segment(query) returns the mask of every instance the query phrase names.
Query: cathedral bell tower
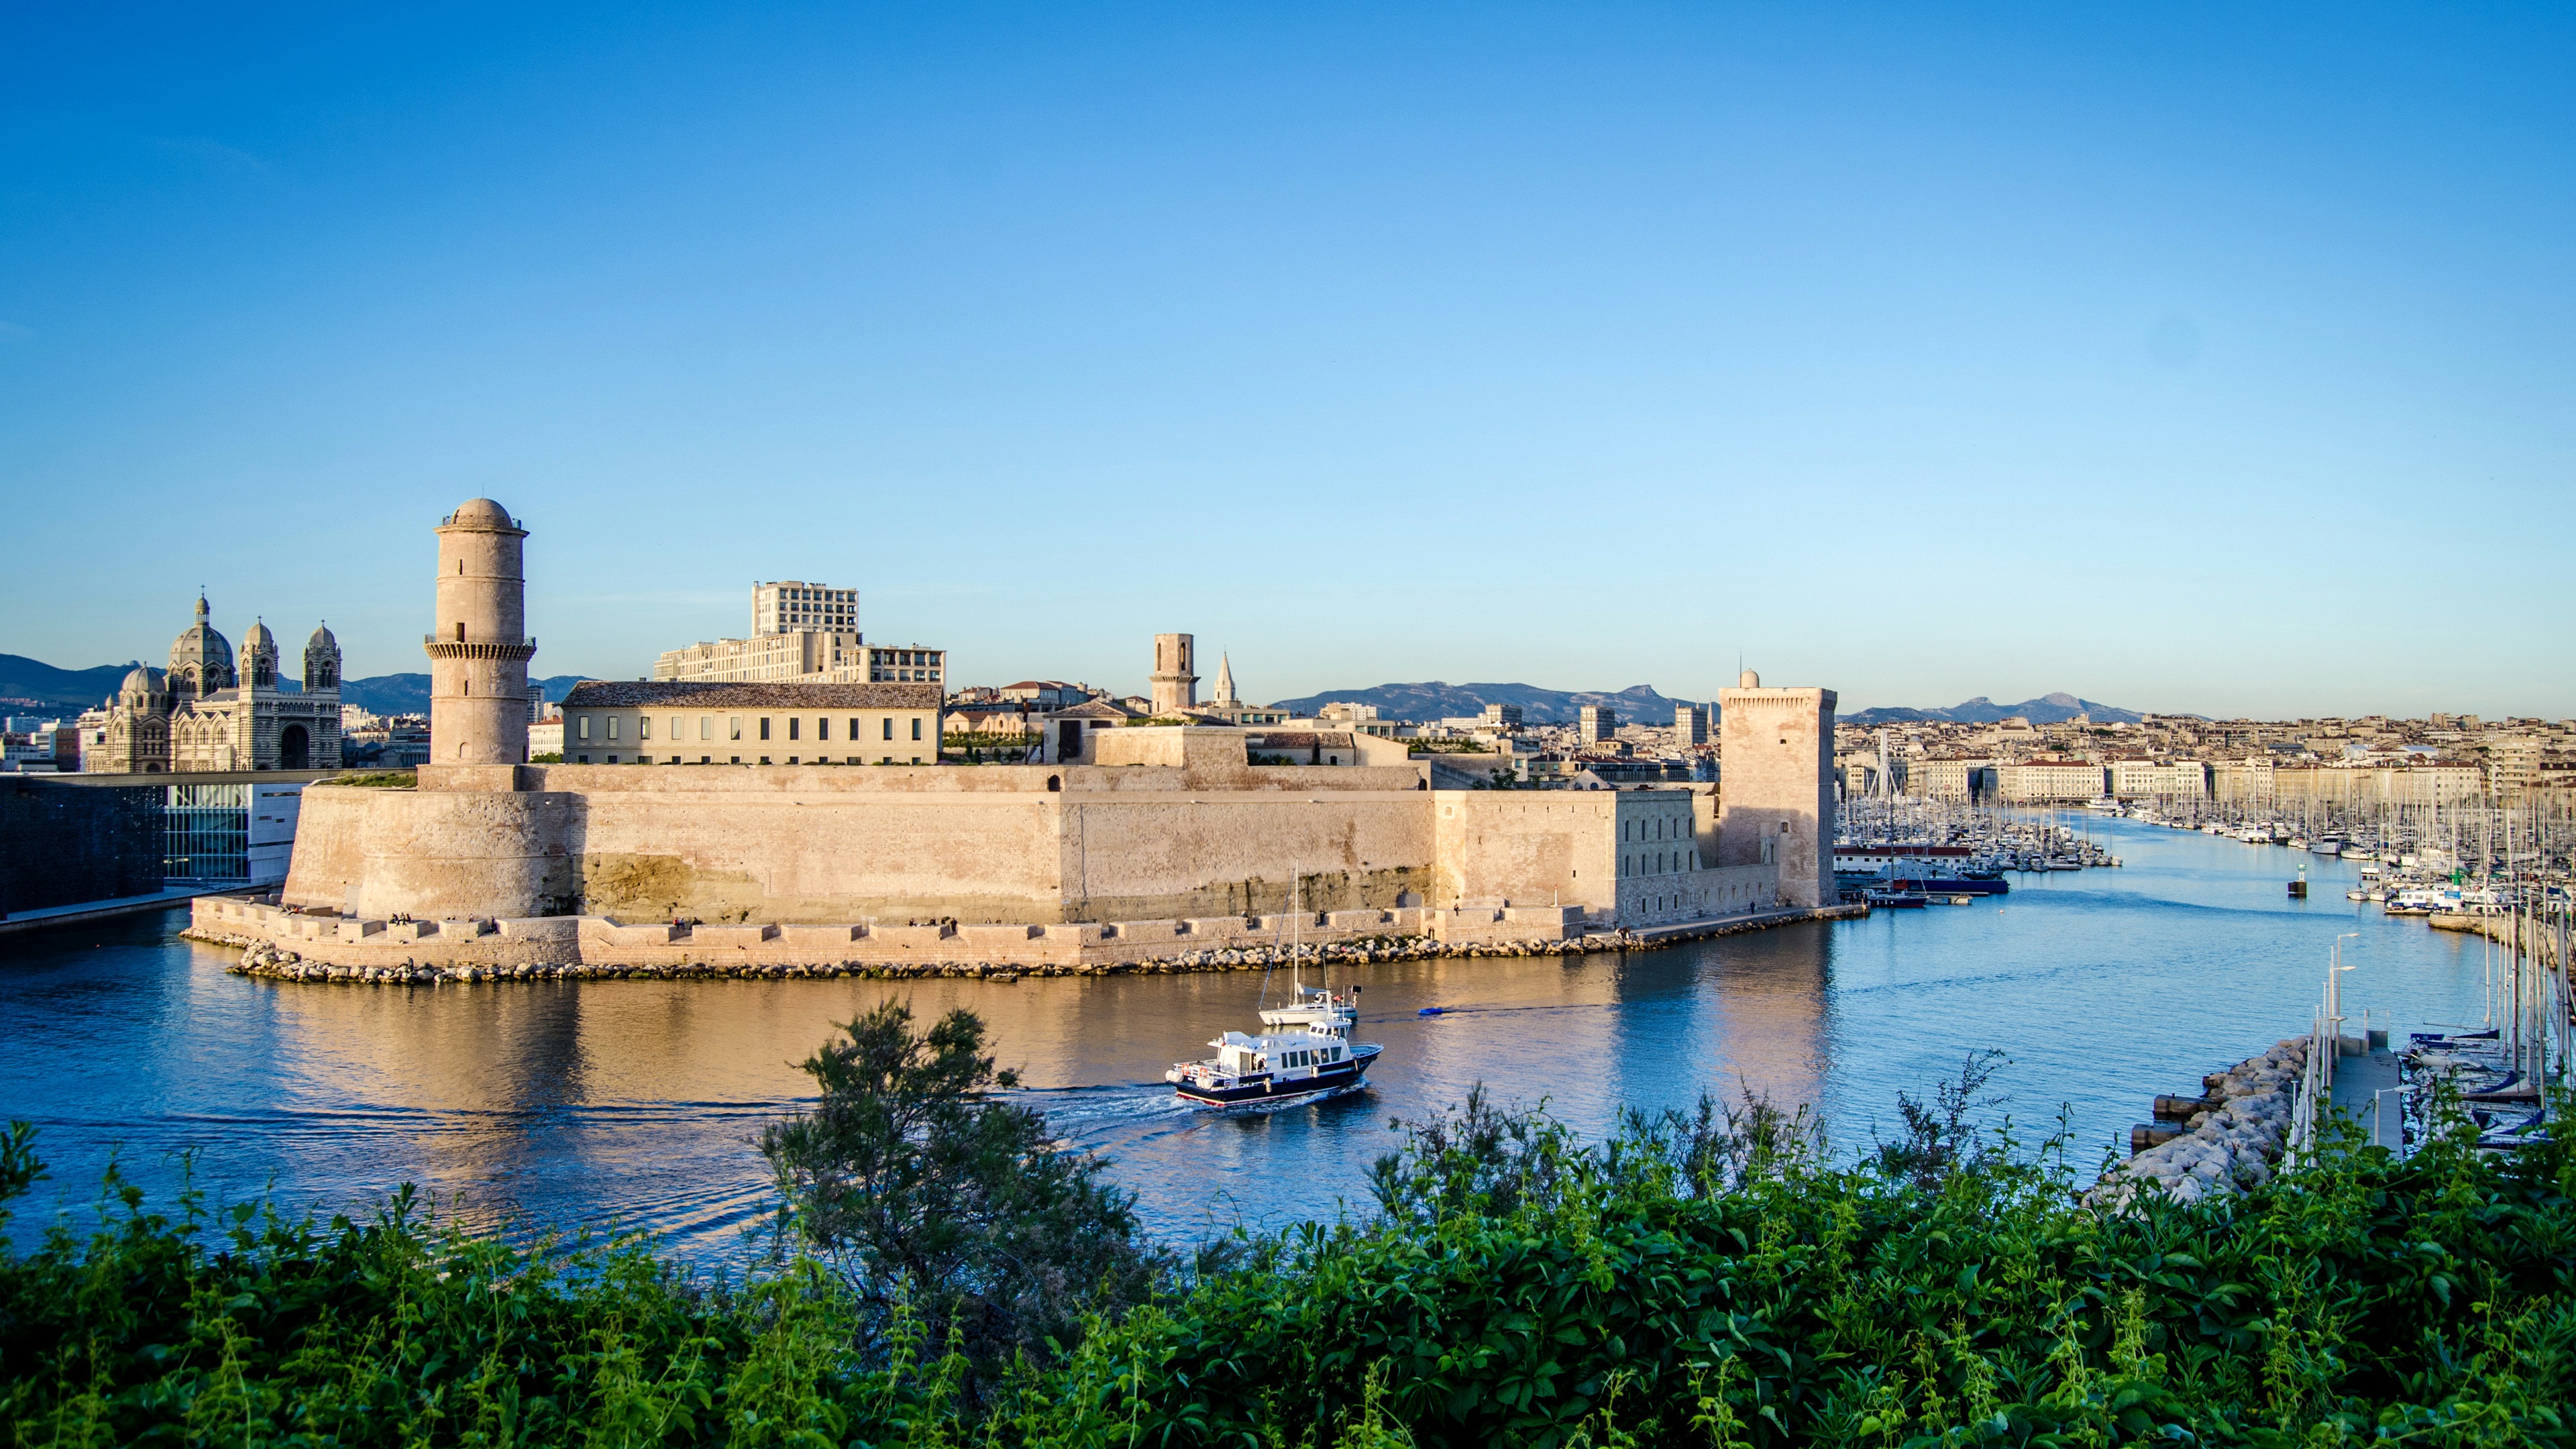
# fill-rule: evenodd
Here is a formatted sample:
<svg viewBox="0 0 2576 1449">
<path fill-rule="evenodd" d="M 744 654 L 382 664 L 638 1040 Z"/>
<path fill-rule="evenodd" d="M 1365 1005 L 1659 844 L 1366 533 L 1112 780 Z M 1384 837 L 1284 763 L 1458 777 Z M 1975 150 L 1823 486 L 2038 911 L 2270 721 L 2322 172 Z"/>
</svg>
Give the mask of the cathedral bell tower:
<svg viewBox="0 0 2576 1449">
<path fill-rule="evenodd" d="M 522 764 L 527 758 L 527 663 L 537 647 L 524 633 L 523 528 L 495 501 L 479 498 L 463 503 L 435 530 L 439 540 L 435 630 L 424 642 L 432 673 L 431 763 L 437 766 Z"/>
</svg>

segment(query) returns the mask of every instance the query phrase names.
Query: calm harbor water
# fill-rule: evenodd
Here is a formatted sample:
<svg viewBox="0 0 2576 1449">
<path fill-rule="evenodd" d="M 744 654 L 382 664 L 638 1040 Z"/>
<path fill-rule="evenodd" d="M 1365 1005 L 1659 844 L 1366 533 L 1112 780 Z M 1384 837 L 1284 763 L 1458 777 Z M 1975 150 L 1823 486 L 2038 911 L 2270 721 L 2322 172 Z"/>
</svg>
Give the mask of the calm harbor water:
<svg viewBox="0 0 2576 1449">
<path fill-rule="evenodd" d="M 1820 1109 L 1844 1149 L 1892 1129 L 1896 1092 L 1926 1093 L 1973 1049 L 2005 1049 L 2006 1111 L 2035 1139 L 2071 1108 L 2079 1160 L 2090 1161 L 2168 1093 L 2306 1026 L 2335 935 L 2348 931 L 2346 1005 L 2406 1028 L 2479 1016 L 2484 944 L 2343 899 L 2357 868 L 2289 851 L 2109 820 L 2088 827 L 2128 861 L 2124 868 L 2015 878 L 2010 896 L 1620 956 L 1396 963 L 1366 971 L 1362 1036 L 1387 1046 L 1369 1093 L 1255 1117 L 1213 1115 L 1175 1107 L 1160 1073 L 1221 1030 L 1252 1027 L 1258 974 L 981 983 L 602 983 L 404 990 L 255 982 L 224 974 L 234 953 L 177 940 L 183 912 L 0 939 L 0 1116 L 35 1120 L 52 1173 L 10 1228 L 23 1241 L 61 1211 L 86 1216 L 108 1161 L 162 1196 L 188 1173 L 219 1202 L 269 1194 L 293 1210 L 364 1208 L 407 1180 L 474 1222 L 646 1227 L 678 1255 L 711 1264 L 737 1258 L 768 1200 L 752 1137 L 804 1090 L 798 1062 L 840 1021 L 893 994 L 923 1013 L 972 1006 L 1065 1135 L 1106 1154 L 1157 1230 L 1172 1236 L 1363 1209 L 1366 1166 L 1390 1145 L 1388 1118 L 1435 1112 L 1481 1081 L 1503 1101 L 1538 1102 L 1587 1132 L 1606 1129 L 1622 1106 L 1684 1106 L 1739 1084 Z M 2303 862 L 2315 886 L 2309 901 L 2288 901 L 2283 884 Z"/>
</svg>

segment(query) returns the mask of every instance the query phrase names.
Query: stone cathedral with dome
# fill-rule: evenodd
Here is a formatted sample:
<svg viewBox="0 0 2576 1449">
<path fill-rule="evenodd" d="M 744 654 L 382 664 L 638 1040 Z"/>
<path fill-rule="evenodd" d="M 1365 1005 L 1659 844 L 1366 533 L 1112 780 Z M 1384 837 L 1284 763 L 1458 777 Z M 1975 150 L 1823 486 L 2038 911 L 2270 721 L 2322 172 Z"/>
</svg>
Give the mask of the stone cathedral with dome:
<svg viewBox="0 0 2576 1449">
<path fill-rule="evenodd" d="M 237 664 L 231 644 L 211 625 L 208 602 L 200 596 L 193 625 L 176 638 L 165 673 L 138 664 L 125 678 L 116 696 L 82 717 L 82 768 L 85 772 L 133 774 L 335 769 L 341 765 L 341 651 L 328 627 L 318 627 L 303 645 L 301 692 L 280 690 L 278 643 L 264 624 L 255 622 L 243 640 Z"/>
</svg>

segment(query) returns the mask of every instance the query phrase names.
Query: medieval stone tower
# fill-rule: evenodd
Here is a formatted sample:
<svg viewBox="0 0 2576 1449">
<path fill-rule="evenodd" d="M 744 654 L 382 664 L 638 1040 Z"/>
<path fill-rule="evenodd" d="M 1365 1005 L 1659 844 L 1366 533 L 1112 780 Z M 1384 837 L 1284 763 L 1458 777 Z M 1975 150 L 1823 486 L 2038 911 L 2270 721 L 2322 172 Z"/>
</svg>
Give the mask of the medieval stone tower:
<svg viewBox="0 0 2576 1449">
<path fill-rule="evenodd" d="M 1164 633 L 1155 636 L 1155 670 L 1151 677 L 1154 714 L 1159 717 L 1176 715 L 1197 707 L 1196 686 L 1199 678 L 1194 671 L 1194 636 L 1182 633 Z"/>
<path fill-rule="evenodd" d="M 435 765 L 517 765 L 527 760 L 527 665 L 536 644 L 524 636 L 523 530 L 497 502 L 479 497 L 462 504 L 435 530 L 439 540 L 435 632 L 424 643 L 432 664 L 431 753 Z"/>
<path fill-rule="evenodd" d="M 1737 688 L 1719 693 L 1721 801 L 1718 866 L 1777 864 L 1779 901 L 1784 905 L 1813 908 L 1836 903 L 1832 869 L 1835 816 L 1832 769 L 1836 692 L 1817 688 L 1763 688 L 1756 672 L 1744 670 Z"/>
</svg>

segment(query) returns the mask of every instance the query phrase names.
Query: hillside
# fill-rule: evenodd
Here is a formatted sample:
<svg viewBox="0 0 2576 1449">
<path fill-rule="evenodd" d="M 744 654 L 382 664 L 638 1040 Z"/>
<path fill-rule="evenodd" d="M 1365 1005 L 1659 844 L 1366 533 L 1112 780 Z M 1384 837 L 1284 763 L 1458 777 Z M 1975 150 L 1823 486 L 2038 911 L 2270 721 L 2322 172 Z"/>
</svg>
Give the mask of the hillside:
<svg viewBox="0 0 2576 1449">
<path fill-rule="evenodd" d="M 359 705 L 378 715 L 426 714 L 430 708 L 429 677 L 426 673 L 400 673 L 344 681 L 342 695 L 344 703 Z M 530 681 L 541 688 L 549 701 L 559 701 L 572 685 L 588 677 L 583 675 L 560 675 Z"/>
<path fill-rule="evenodd" d="M 66 670 L 21 656 L 0 653 L 0 697 L 11 701 L 4 709 L 10 713 L 74 713 L 95 706 L 116 692 L 133 663 L 100 666 L 79 670 Z"/>
<path fill-rule="evenodd" d="M 1866 726 L 1916 721 L 1938 721 L 1982 723 L 2020 716 L 2036 724 L 2061 723 L 2081 712 L 2097 723 L 2136 722 L 2143 718 L 2142 713 L 2057 692 L 2010 705 L 1998 705 L 1982 695 L 1948 708 L 1878 707 L 1841 716 L 1840 722 Z"/>
<path fill-rule="evenodd" d="M 0 698 L 9 701 L 0 712 L 72 715 L 95 706 L 116 693 L 133 662 L 70 671 L 22 656 L 0 654 Z M 425 673 L 402 673 L 343 681 L 342 700 L 380 714 L 426 713 L 429 707 L 429 676 Z M 558 700 L 582 675 L 561 675 L 538 680 L 549 700 Z M 294 692 L 301 687 L 293 680 L 281 681 L 282 691 Z"/>
<path fill-rule="evenodd" d="M 1618 711 L 1622 722 L 1662 726 L 1671 724 L 1676 702 L 1659 694 L 1651 686 L 1639 685 L 1615 692 L 1549 690 L 1519 683 L 1474 683 L 1455 685 L 1434 681 L 1423 683 L 1391 683 L 1369 688 L 1335 690 L 1273 703 L 1275 707 L 1310 715 L 1327 703 L 1344 702 L 1375 705 L 1386 718 L 1426 721 L 1479 714 L 1489 702 L 1520 705 L 1527 723 L 1574 722 L 1584 706 L 1610 706 Z"/>
</svg>

